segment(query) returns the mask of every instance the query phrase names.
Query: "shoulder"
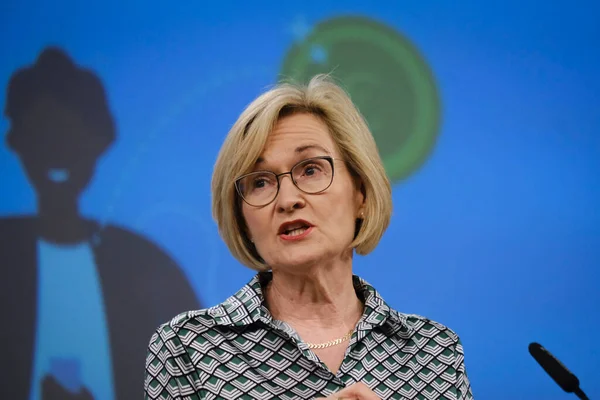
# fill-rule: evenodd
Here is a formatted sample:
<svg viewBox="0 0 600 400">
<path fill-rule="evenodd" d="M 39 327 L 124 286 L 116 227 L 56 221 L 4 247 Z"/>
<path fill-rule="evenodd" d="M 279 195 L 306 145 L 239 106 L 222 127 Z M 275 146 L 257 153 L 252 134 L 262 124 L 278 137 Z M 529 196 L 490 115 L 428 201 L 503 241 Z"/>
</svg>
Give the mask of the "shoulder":
<svg viewBox="0 0 600 400">
<path fill-rule="evenodd" d="M 394 310 L 390 310 L 394 320 L 398 321 L 396 326 L 395 333 L 405 340 L 410 352 L 414 351 L 423 354 L 428 354 L 436 359 L 443 364 L 451 366 L 459 373 L 464 373 L 465 368 L 464 363 L 464 351 L 461 339 L 455 331 L 447 326 L 441 323 L 421 315 L 401 313 Z"/>
<path fill-rule="evenodd" d="M 178 335 L 185 331 L 192 330 L 197 333 L 209 330 L 218 325 L 218 321 L 215 315 L 219 313 L 220 305 L 214 307 L 184 312 L 177 315 L 162 324 L 157 328 L 157 332 L 163 334 L 169 334 Z"/>
<path fill-rule="evenodd" d="M 158 326 L 151 337 L 147 349 L 147 356 L 146 361 L 147 367 L 151 370 L 157 370 L 165 367 L 169 364 L 190 366 L 189 362 L 194 348 L 202 348 L 203 351 L 208 350 L 204 348 L 207 340 L 210 336 L 212 329 L 215 325 L 212 320 L 207 316 L 208 309 L 190 311 L 178 314 L 168 321 Z M 191 369 L 187 372 L 192 373 Z"/>
<path fill-rule="evenodd" d="M 392 309 L 390 312 L 394 319 L 400 322 L 407 333 L 417 341 L 434 339 L 438 344 L 450 347 L 456 346 L 460 346 L 460 337 L 455 331 L 444 324 L 421 315 L 417 314 L 402 313 Z"/>
<path fill-rule="evenodd" d="M 127 228 L 110 224 L 96 227 L 96 234 L 93 239 L 94 246 L 101 259 L 109 261 L 112 264 L 117 264 L 136 269 L 143 269 L 143 274 L 160 274 L 165 275 L 165 279 L 180 273 L 178 264 L 172 256 L 160 244 L 141 234 Z M 149 280 L 158 282 L 160 279 L 151 275 Z"/>
<path fill-rule="evenodd" d="M 439 322 L 418 314 L 400 312 L 389 305 L 375 288 L 362 278 L 354 275 L 354 284 L 356 289 L 361 292 L 365 300 L 365 304 L 376 314 L 378 318 L 387 318 L 388 323 L 390 323 L 394 331 L 398 331 L 403 338 L 408 339 L 413 336 L 420 337 L 441 339 L 446 343 L 459 343 L 458 335 L 451 329 L 445 325 Z"/>
<path fill-rule="evenodd" d="M 33 237 L 36 220 L 35 216 L 20 215 L 22 216 L 0 216 L 0 237 L 4 236 L 13 238 L 10 242 L 11 244 L 14 243 L 14 236 L 32 235 Z"/>
<path fill-rule="evenodd" d="M 25 224 L 33 224 L 37 218 L 33 215 L 4 215 L 0 217 L 0 226 L 17 226 Z"/>
<path fill-rule="evenodd" d="M 211 331 L 208 336 L 221 335 L 225 329 L 234 332 L 242 331 L 249 325 L 262 319 L 261 310 L 262 298 L 258 288 L 260 284 L 256 275 L 251 281 L 234 294 L 221 303 L 211 307 L 181 313 L 159 326 L 157 334 L 186 336 L 186 341 L 190 342 Z"/>
<path fill-rule="evenodd" d="M 440 322 L 436 321 L 424 316 L 416 314 L 404 314 L 407 322 L 416 331 L 423 335 L 428 335 L 430 336 L 440 334 L 445 334 L 452 338 L 454 341 L 458 341 L 459 338 L 457 333 L 452 329 L 446 325 Z"/>
<path fill-rule="evenodd" d="M 126 227 L 113 224 L 99 225 L 98 223 L 94 223 L 98 234 L 99 244 L 112 247 L 126 247 L 133 246 L 154 252 L 155 253 L 164 253 L 164 250 L 159 247 L 155 242 L 141 233 L 132 230 Z"/>
<path fill-rule="evenodd" d="M 185 337 L 185 342 L 188 343 L 196 339 L 220 326 L 228 325 L 228 318 L 227 307 L 228 301 L 227 301 L 212 307 L 184 312 L 176 315 L 168 321 L 160 325 L 156 331 L 153 340 L 167 341 L 172 340 L 181 341 L 181 338 Z"/>
</svg>

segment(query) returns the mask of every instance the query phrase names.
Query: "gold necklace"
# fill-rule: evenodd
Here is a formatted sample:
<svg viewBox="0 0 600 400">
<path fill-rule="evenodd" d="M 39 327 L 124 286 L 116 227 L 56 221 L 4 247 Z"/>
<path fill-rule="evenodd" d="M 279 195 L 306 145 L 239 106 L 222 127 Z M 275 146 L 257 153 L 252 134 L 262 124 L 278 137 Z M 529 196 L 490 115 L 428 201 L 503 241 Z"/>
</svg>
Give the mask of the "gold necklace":
<svg viewBox="0 0 600 400">
<path fill-rule="evenodd" d="M 322 343 L 306 343 L 309 349 L 321 349 L 331 347 L 340 344 L 344 342 L 350 338 L 353 332 L 353 329 L 352 329 L 342 337 Z"/>
</svg>

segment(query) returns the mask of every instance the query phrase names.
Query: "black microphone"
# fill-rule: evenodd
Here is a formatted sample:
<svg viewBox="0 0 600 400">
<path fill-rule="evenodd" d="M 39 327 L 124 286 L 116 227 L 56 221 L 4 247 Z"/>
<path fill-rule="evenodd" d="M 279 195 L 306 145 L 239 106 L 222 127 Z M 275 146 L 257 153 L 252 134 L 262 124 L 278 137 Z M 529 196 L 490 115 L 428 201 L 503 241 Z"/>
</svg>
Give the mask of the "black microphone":
<svg viewBox="0 0 600 400">
<path fill-rule="evenodd" d="M 586 394 L 580 389 L 578 378 L 572 373 L 557 359 L 547 350 L 544 347 L 537 343 L 534 342 L 529 344 L 529 351 L 531 355 L 554 381 L 567 393 L 574 393 L 580 400 L 589 400 Z"/>
</svg>

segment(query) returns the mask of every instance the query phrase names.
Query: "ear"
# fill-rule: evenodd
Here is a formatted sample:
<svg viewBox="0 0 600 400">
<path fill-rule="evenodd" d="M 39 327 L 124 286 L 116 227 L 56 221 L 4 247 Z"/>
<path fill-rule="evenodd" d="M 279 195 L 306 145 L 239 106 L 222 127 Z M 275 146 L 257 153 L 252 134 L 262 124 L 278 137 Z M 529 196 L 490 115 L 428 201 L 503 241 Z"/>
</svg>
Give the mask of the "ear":
<svg viewBox="0 0 600 400">
<path fill-rule="evenodd" d="M 356 205 L 355 225 L 354 238 L 352 239 L 356 239 L 362 227 L 365 218 L 366 202 L 366 192 L 365 185 L 358 179 L 355 193 Z"/>
<path fill-rule="evenodd" d="M 355 197 L 356 199 L 357 219 L 364 219 L 364 214 L 366 207 L 366 200 L 367 202 L 366 194 L 366 190 L 365 186 L 363 182 L 360 178 L 356 178 L 356 193 Z"/>
</svg>

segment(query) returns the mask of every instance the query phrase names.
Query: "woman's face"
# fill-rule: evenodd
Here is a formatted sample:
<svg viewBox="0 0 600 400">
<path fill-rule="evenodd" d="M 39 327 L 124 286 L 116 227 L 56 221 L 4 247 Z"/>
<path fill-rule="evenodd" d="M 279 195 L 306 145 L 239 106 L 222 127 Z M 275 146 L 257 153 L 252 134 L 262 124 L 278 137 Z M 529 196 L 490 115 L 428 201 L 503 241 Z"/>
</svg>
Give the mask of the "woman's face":
<svg viewBox="0 0 600 400">
<path fill-rule="evenodd" d="M 308 194 L 298 189 L 291 180 L 289 174 L 280 176 L 280 190 L 275 200 L 263 207 L 253 207 L 242 201 L 242 210 L 248 229 L 248 233 L 258 252 L 269 267 L 273 269 L 290 269 L 349 258 L 351 254 L 350 244 L 354 237 L 356 220 L 362 211 L 364 200 L 359 184 L 351 175 L 347 166 L 343 162 L 324 122 L 315 115 L 303 113 L 284 117 L 276 125 L 267 142 L 265 149 L 253 171 L 271 171 L 277 174 L 290 171 L 293 166 L 306 159 L 314 157 L 329 156 L 333 158 L 334 169 L 333 182 L 325 191 L 315 194 Z M 296 175 L 299 179 L 316 179 L 317 174 L 324 174 L 317 166 L 309 164 L 301 168 Z M 252 181 L 256 190 L 264 190 L 265 185 L 264 181 Z"/>
</svg>

